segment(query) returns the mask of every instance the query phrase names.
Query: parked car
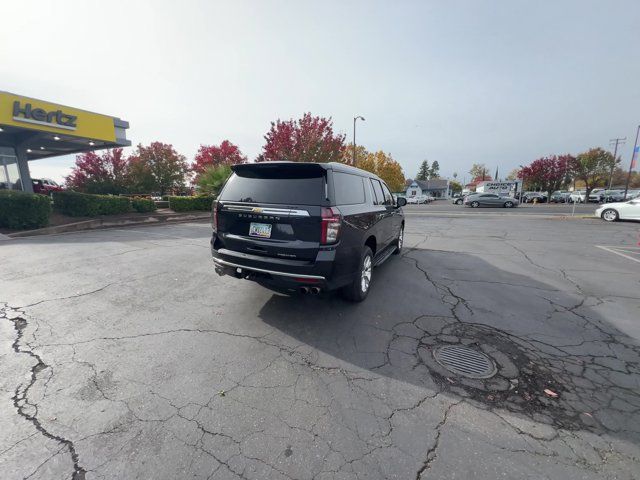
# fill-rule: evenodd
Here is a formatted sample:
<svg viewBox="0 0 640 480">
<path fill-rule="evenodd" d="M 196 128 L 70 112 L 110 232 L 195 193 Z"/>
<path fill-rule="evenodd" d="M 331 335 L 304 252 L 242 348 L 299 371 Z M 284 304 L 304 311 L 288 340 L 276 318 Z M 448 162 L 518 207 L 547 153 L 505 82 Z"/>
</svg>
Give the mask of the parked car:
<svg viewBox="0 0 640 480">
<path fill-rule="evenodd" d="M 604 192 L 603 199 L 603 203 L 621 202 L 625 200 L 625 194 L 624 190 L 608 190 Z"/>
<path fill-rule="evenodd" d="M 628 190 L 627 193 L 626 200 L 628 200 L 640 197 L 640 190 L 636 189 L 632 190 Z"/>
<path fill-rule="evenodd" d="M 595 212 L 595 216 L 599 217 L 606 221 L 611 222 L 619 220 L 640 220 L 640 198 L 636 198 L 625 202 L 609 203 L 601 205 Z"/>
<path fill-rule="evenodd" d="M 402 208 L 407 201 L 399 197 L 394 205 L 393 197 L 384 181 L 369 172 L 337 163 L 311 163 L 265 162 L 231 166 L 233 172 L 213 205 L 213 230 L 211 250 L 217 274 L 252 280 L 271 289 L 287 293 L 318 293 L 322 291 L 340 289 L 346 298 L 352 301 L 362 301 L 368 296 L 374 268 L 402 249 L 405 220 Z"/>
<path fill-rule="evenodd" d="M 452 203 L 456 205 L 462 205 L 465 197 L 466 197 L 469 195 L 475 193 L 473 192 L 469 192 L 460 195 L 452 200 Z"/>
<path fill-rule="evenodd" d="M 547 201 L 547 194 L 542 192 L 525 192 L 522 199 L 523 203 L 533 203 L 535 199 L 536 203 L 543 203 Z"/>
<path fill-rule="evenodd" d="M 550 202 L 557 203 L 565 203 L 569 202 L 570 192 L 566 191 L 556 191 L 552 193 L 550 198 Z"/>
<path fill-rule="evenodd" d="M 502 197 L 496 194 L 486 193 L 476 193 L 465 197 L 463 204 L 472 208 L 485 207 L 497 207 L 512 208 L 517 206 L 517 200 L 512 197 Z"/>
<path fill-rule="evenodd" d="M 45 194 L 47 195 L 55 191 L 61 191 L 64 189 L 54 181 L 50 179 L 42 178 L 44 179 L 32 179 L 32 184 L 34 193 Z"/>
<path fill-rule="evenodd" d="M 605 193 L 605 189 L 599 188 L 595 189 L 593 189 L 590 193 L 588 198 L 588 202 L 593 203 L 602 203 L 604 200 Z"/>
<path fill-rule="evenodd" d="M 407 199 L 407 203 L 410 204 L 425 204 L 429 203 L 434 200 L 434 197 L 433 197 L 426 195 L 418 195 L 414 196 L 406 197 Z"/>
<path fill-rule="evenodd" d="M 585 203 L 585 199 L 586 191 L 582 190 L 577 190 L 570 193 L 569 200 L 572 203 Z"/>
</svg>

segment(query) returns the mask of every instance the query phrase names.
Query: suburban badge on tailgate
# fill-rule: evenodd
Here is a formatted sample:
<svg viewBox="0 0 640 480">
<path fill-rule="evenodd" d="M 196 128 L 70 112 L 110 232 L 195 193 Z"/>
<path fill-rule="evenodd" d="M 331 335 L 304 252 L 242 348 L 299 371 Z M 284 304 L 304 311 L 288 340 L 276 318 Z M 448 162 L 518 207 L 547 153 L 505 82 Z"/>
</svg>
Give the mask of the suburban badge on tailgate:
<svg viewBox="0 0 640 480">
<path fill-rule="evenodd" d="M 255 219 L 264 220 L 277 220 L 275 221 L 281 220 L 279 216 L 264 215 L 244 214 L 238 214 L 238 217 L 241 218 Z"/>
</svg>

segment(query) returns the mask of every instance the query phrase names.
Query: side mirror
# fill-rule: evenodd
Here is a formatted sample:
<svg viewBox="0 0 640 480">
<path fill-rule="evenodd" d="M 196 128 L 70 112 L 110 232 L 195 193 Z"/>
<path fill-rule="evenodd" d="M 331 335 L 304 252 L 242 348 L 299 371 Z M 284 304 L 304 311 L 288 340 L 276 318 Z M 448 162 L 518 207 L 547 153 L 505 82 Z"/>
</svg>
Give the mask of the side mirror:
<svg viewBox="0 0 640 480">
<path fill-rule="evenodd" d="M 407 201 L 405 197 L 398 197 L 396 201 L 396 205 L 398 208 L 401 207 L 405 206 L 407 203 Z"/>
</svg>

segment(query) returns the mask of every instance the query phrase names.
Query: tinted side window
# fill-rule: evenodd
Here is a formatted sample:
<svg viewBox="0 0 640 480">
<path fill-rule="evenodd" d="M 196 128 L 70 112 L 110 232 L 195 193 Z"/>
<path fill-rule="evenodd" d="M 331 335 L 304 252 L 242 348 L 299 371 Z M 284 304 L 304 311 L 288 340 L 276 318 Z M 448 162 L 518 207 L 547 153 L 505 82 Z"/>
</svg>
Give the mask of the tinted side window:
<svg viewBox="0 0 640 480">
<path fill-rule="evenodd" d="M 374 202 L 372 202 L 376 205 L 384 205 L 384 195 L 380 182 L 374 179 L 371 179 L 371 183 L 373 188 L 374 196 Z"/>
<path fill-rule="evenodd" d="M 394 205 L 393 204 L 393 197 L 386 184 L 382 183 L 383 190 L 384 194 L 384 204 L 390 206 Z"/>
<path fill-rule="evenodd" d="M 355 175 L 339 172 L 334 172 L 333 175 L 336 205 L 346 205 L 361 204 L 365 203 L 364 183 L 362 177 Z"/>
</svg>

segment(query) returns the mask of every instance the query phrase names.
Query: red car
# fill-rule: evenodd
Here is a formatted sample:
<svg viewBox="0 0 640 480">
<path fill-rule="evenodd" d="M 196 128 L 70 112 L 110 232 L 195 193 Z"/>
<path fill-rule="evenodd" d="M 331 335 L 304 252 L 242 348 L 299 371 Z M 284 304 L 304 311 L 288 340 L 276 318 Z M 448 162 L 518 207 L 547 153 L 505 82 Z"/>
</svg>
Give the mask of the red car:
<svg viewBox="0 0 640 480">
<path fill-rule="evenodd" d="M 33 189 L 34 193 L 44 194 L 47 195 L 55 191 L 60 191 L 64 189 L 54 181 L 50 179 L 32 179 Z"/>
</svg>

